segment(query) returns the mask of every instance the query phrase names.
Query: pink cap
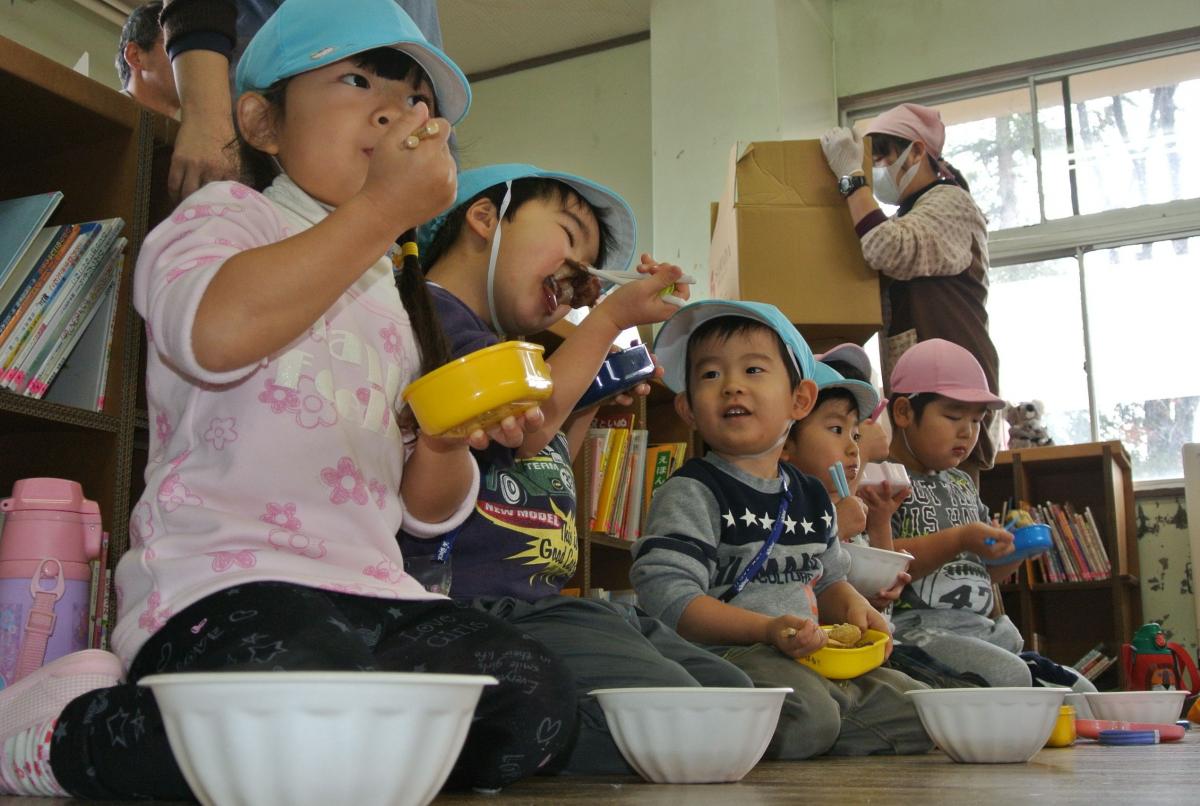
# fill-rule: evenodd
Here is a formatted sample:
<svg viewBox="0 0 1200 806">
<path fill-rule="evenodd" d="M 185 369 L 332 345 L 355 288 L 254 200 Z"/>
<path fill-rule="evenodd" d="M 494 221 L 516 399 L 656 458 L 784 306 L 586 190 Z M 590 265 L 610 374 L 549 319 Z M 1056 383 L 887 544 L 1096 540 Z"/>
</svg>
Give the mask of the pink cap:
<svg viewBox="0 0 1200 806">
<path fill-rule="evenodd" d="M 909 348 L 897 361 L 891 375 L 891 392 L 895 395 L 913 395 L 923 393 L 935 393 L 959 402 L 986 404 L 989 409 L 1005 408 L 1006 402 L 990 392 L 984 371 L 973 355 L 963 347 L 943 339 L 929 339 Z"/>
<path fill-rule="evenodd" d="M 945 128 L 938 110 L 913 103 L 904 103 L 879 115 L 872 124 L 868 134 L 876 133 L 894 135 L 910 141 L 918 141 L 924 144 L 929 152 L 935 159 L 940 158 L 945 138 Z"/>
</svg>

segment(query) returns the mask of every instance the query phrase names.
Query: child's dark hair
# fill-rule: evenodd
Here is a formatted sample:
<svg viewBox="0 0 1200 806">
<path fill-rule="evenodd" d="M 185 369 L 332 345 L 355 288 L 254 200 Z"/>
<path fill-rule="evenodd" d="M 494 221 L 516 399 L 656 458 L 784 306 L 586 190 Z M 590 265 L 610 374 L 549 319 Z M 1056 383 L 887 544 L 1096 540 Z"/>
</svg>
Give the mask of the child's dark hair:
<svg viewBox="0 0 1200 806">
<path fill-rule="evenodd" d="M 603 266 L 607 255 L 616 245 L 611 228 L 607 222 L 607 210 L 592 205 L 567 184 L 553 179 L 534 177 L 513 179 L 511 200 L 505 214 L 505 220 L 511 220 L 521 206 L 527 202 L 538 199 L 561 203 L 564 207 L 576 202 L 586 206 L 593 212 L 599 227 L 599 248 L 595 263 L 598 268 Z M 488 198 L 499 211 L 507 190 L 506 183 L 500 183 L 482 191 L 453 209 L 439 227 L 422 260 L 423 265 L 427 271 L 454 245 L 462 231 L 469 208 L 479 199 Z"/>
<path fill-rule="evenodd" d="M 417 255 L 415 230 L 408 230 L 398 240 L 404 255 L 395 278 L 401 300 L 410 320 L 421 358 L 420 374 L 426 374 L 447 362 L 450 357 L 449 345 L 434 308 Z M 431 83 L 425 73 L 410 56 L 392 48 L 377 48 L 349 57 L 355 65 L 382 78 L 401 81 L 412 78 L 415 83 Z M 272 156 L 253 148 L 244 138 L 238 138 L 244 182 L 260 192 L 268 187 L 281 172 Z M 285 112 L 285 96 L 290 77 L 281 80 L 261 93 L 270 105 L 273 115 L 280 120 Z"/>
<path fill-rule="evenodd" d="M 851 391 L 841 387 L 834 387 L 819 390 L 809 418 L 794 421 L 789 432 L 789 439 L 795 438 L 805 421 L 811 421 L 811 415 L 816 413 L 819 408 L 827 402 L 836 401 L 843 401 L 848 402 L 852 411 L 858 411 L 858 401 Z M 822 362 L 833 366 L 844 362 Z M 843 373 L 843 377 L 848 377 Z"/>
<path fill-rule="evenodd" d="M 132 41 L 143 51 L 149 51 L 155 44 L 162 32 L 159 22 L 159 17 L 164 4 L 159 0 L 148 2 L 133 9 L 123 26 L 119 40 L 115 63 L 122 87 L 128 86 L 132 71 L 125 59 L 125 50 L 128 43 Z"/>
<path fill-rule="evenodd" d="M 873 159 L 880 159 L 895 154 L 900 155 L 913 141 L 895 135 L 876 133 L 872 133 L 870 137 L 872 154 Z M 951 176 L 954 182 L 964 190 L 970 192 L 969 184 L 961 172 L 944 159 L 940 160 L 927 153 L 926 157 L 935 175 L 940 175 L 943 171 Z"/>
<path fill-rule="evenodd" d="M 691 403 L 691 392 L 690 375 L 692 350 L 695 345 L 706 339 L 713 338 L 723 342 L 734 336 L 761 331 L 771 333 L 778 348 L 781 359 L 787 369 L 790 389 L 795 389 L 803 379 L 789 353 L 784 341 L 775 330 L 759 321 L 740 316 L 729 315 L 712 318 L 699 325 L 689 336 L 685 356 L 685 390 L 689 404 Z"/>
<path fill-rule="evenodd" d="M 906 398 L 912 410 L 914 422 L 919 424 L 925 408 L 941 396 L 935 393 L 915 393 L 908 395 L 901 395 L 895 394 L 889 399 L 887 408 L 890 421 L 894 422 L 894 409 L 897 401 L 902 398 Z"/>
</svg>

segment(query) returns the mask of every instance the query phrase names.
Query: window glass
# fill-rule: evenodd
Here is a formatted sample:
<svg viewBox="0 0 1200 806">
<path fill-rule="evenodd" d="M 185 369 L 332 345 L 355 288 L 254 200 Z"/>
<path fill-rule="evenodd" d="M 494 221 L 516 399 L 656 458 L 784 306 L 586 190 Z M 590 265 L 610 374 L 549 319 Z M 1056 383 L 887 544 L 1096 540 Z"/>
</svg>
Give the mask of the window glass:
<svg viewBox="0 0 1200 806">
<path fill-rule="evenodd" d="M 1073 75 L 1069 82 L 1076 176 L 1080 214 L 1200 197 L 1200 159 L 1195 158 L 1195 144 L 1200 136 L 1200 51 Z"/>
<path fill-rule="evenodd" d="M 1084 258 L 1086 289 L 1100 439 L 1121 439 L 1135 462 L 1135 476 L 1139 481 L 1182 477 L 1181 446 L 1188 442 L 1200 442 L 1196 413 L 1200 398 L 1200 364 L 1194 354 L 1200 285 L 1197 257 L 1200 253 L 1200 237 L 1089 252 Z"/>
<path fill-rule="evenodd" d="M 990 333 L 1000 358 L 1000 394 L 1011 403 L 1041 400 L 1045 407 L 1043 424 L 1057 444 L 1088 442 L 1091 438 L 1077 259 L 1071 258 L 992 268 L 988 304 Z"/>
</svg>

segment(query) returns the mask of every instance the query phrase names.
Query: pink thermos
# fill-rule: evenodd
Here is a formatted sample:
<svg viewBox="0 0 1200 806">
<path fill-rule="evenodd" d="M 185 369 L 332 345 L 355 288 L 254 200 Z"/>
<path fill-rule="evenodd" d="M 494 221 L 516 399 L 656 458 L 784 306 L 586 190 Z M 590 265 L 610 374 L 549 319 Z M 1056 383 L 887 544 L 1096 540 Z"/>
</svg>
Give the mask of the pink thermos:
<svg viewBox="0 0 1200 806">
<path fill-rule="evenodd" d="M 0 501 L 5 523 L 0 538 L 0 684 L 8 686 L 55 658 L 86 648 L 91 574 L 89 561 L 98 558 L 102 539 L 101 520 L 97 503 L 84 498 L 79 483 L 55 478 L 29 478 L 16 481 L 12 496 Z"/>
</svg>

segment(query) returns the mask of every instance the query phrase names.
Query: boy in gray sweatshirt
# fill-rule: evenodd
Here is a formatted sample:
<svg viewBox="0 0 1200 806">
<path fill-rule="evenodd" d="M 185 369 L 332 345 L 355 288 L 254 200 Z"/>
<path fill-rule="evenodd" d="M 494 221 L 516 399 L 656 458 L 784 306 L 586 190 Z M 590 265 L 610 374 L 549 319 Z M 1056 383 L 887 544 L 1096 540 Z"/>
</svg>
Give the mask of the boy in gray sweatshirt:
<svg viewBox="0 0 1200 806">
<path fill-rule="evenodd" d="M 635 544 L 631 577 L 642 607 L 689 639 L 716 652 L 744 670 L 759 687 L 791 687 L 766 758 L 799 759 L 825 754 L 925 753 L 932 745 L 906 692 L 924 686 L 896 670 L 880 668 L 848 681 L 830 681 L 795 660 L 822 649 L 827 639 L 819 621 L 889 631 L 880 614 L 845 581 L 849 558 L 839 544 L 834 506 L 820 482 L 779 461 L 783 444 L 791 424 L 809 413 L 817 396 L 817 377 L 827 386 L 831 379 L 820 375 L 808 345 L 777 308 L 765 303 L 707 300 L 686 305 L 662 327 L 654 347 L 681 417 L 698 430 L 710 452 L 686 463 L 654 494 L 645 536 Z"/>
</svg>

